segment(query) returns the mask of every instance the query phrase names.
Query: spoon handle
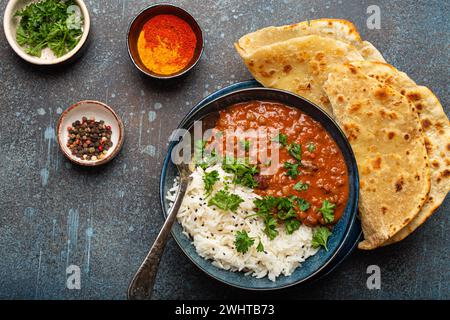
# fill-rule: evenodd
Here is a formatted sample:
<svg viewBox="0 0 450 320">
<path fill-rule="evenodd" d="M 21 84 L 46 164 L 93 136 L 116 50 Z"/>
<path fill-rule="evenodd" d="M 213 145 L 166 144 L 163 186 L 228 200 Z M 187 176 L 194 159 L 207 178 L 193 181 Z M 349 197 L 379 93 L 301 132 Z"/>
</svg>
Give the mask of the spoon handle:
<svg viewBox="0 0 450 320">
<path fill-rule="evenodd" d="M 182 203 L 182 201 L 188 185 L 186 179 L 181 179 L 180 186 L 174 203 L 163 226 L 145 259 L 133 278 L 128 289 L 128 300 L 145 300 L 151 298 L 153 289 L 160 261 L 174 222 L 177 214 Z"/>
</svg>

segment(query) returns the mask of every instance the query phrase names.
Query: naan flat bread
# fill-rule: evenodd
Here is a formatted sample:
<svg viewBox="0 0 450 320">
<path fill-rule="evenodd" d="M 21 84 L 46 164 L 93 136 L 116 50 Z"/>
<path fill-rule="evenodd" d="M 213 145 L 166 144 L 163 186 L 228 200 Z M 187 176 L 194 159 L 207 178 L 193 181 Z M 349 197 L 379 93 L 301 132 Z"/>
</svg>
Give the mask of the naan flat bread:
<svg viewBox="0 0 450 320">
<path fill-rule="evenodd" d="M 382 83 L 388 85 L 405 96 L 414 106 L 419 116 L 421 123 L 430 164 L 431 180 L 431 186 L 429 195 L 427 201 L 417 216 L 407 225 L 396 234 L 385 242 L 385 245 L 391 244 L 400 241 L 406 237 L 427 220 L 441 204 L 450 190 L 450 123 L 437 97 L 427 88 L 423 86 L 419 86 L 403 72 L 399 71 L 392 66 L 384 63 L 370 62 L 354 62 L 352 65 L 369 77 L 375 78 Z"/>
<path fill-rule="evenodd" d="M 334 65 L 339 65 L 348 61 L 359 61 L 364 59 L 353 46 L 338 40 L 314 35 L 309 36 L 293 38 L 289 40 L 275 43 L 271 45 L 261 47 L 250 55 L 243 57 L 245 63 L 256 80 L 266 87 L 282 89 L 290 91 L 300 95 L 310 100 L 321 107 L 330 114 L 332 110 L 328 99 L 322 87 Z"/>
<path fill-rule="evenodd" d="M 349 63 L 335 67 L 323 87 L 331 102 L 335 118 L 346 134 L 353 148 L 358 165 L 360 177 L 360 203 L 359 208 L 364 236 L 364 240 L 357 246 L 361 249 L 374 249 L 382 245 L 416 217 L 426 201 L 430 188 L 430 174 L 428 157 L 418 115 L 406 97 L 390 87 L 368 76 Z"/>
<path fill-rule="evenodd" d="M 354 24 L 349 21 L 340 19 L 319 19 L 315 20 L 305 21 L 296 24 L 274 27 L 267 27 L 241 37 L 235 45 L 236 49 L 243 59 L 249 58 L 255 51 L 265 46 L 269 46 L 276 43 L 290 40 L 295 38 L 313 35 L 317 35 L 322 37 L 335 39 L 352 45 L 356 47 L 365 60 L 386 62 L 380 52 L 370 43 L 362 40 Z"/>
</svg>

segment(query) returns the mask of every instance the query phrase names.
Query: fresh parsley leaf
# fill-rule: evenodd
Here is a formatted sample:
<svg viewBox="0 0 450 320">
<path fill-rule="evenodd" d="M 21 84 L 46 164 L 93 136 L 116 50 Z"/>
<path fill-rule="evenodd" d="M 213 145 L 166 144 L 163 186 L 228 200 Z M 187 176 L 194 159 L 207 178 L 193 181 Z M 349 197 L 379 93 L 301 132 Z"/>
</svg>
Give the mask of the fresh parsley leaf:
<svg viewBox="0 0 450 320">
<path fill-rule="evenodd" d="M 279 133 L 279 134 L 272 139 L 272 141 L 277 142 L 284 146 L 288 145 L 287 144 L 287 135 Z"/>
<path fill-rule="evenodd" d="M 203 179 L 204 184 L 207 195 L 210 195 L 212 191 L 214 185 L 218 180 L 219 182 L 219 174 L 217 170 L 214 170 L 210 172 L 205 172 Z"/>
<path fill-rule="evenodd" d="M 242 146 L 243 146 L 245 151 L 248 152 L 250 149 L 250 141 L 248 140 L 243 140 L 240 142 Z"/>
<path fill-rule="evenodd" d="M 305 183 L 304 183 L 301 181 L 300 181 L 296 183 L 293 188 L 295 189 L 293 190 L 301 191 L 305 191 L 309 189 L 309 184 Z"/>
<path fill-rule="evenodd" d="M 57 57 L 64 55 L 75 47 L 79 41 L 82 35 L 82 31 L 83 17 L 78 15 L 69 9 L 69 7 L 77 4 L 74 0 L 63 1 L 59 0 L 43 0 L 41 1 L 32 3 L 15 13 L 15 17 L 20 17 L 20 21 L 16 33 L 16 38 L 19 44 L 24 47 L 26 52 L 35 56 L 41 56 L 42 49 L 49 47 Z"/>
<path fill-rule="evenodd" d="M 299 165 L 300 164 L 296 163 L 285 162 L 284 164 L 284 168 L 287 169 L 286 175 L 290 176 L 291 178 L 296 179 L 299 173 L 298 169 Z"/>
<path fill-rule="evenodd" d="M 297 161 L 301 161 L 302 159 L 302 148 L 300 144 L 292 143 L 288 146 L 288 150 L 292 157 L 293 156 Z"/>
<path fill-rule="evenodd" d="M 327 228 L 322 226 L 322 227 L 317 228 L 314 233 L 312 241 L 312 245 L 315 249 L 321 246 L 325 248 L 326 252 L 328 249 L 327 244 L 329 236 L 333 233 Z"/>
<path fill-rule="evenodd" d="M 282 197 L 278 198 L 278 202 L 277 207 L 278 211 L 288 211 L 293 208 L 293 204 L 290 198 L 280 198 Z"/>
<path fill-rule="evenodd" d="M 260 238 L 259 241 L 259 242 L 256 249 L 257 249 L 257 252 L 264 252 L 264 250 L 265 250 L 262 242 Z"/>
<path fill-rule="evenodd" d="M 327 200 L 324 200 L 322 204 L 322 206 L 319 210 L 322 214 L 322 216 L 323 218 L 326 223 L 332 223 L 334 220 L 334 210 L 336 206 L 335 204 L 331 203 Z"/>
<path fill-rule="evenodd" d="M 200 161 L 204 158 L 203 157 L 207 142 L 203 140 L 198 140 L 194 142 L 194 154 L 196 161 Z"/>
<path fill-rule="evenodd" d="M 288 219 L 295 218 L 297 216 L 296 211 L 292 208 L 287 211 L 279 211 L 277 215 L 279 219 L 287 221 Z"/>
<path fill-rule="evenodd" d="M 285 223 L 285 227 L 288 234 L 292 234 L 294 231 L 298 230 L 301 224 L 300 221 L 294 218 L 295 219 L 286 220 Z"/>
<path fill-rule="evenodd" d="M 246 253 L 249 249 L 254 243 L 254 239 L 250 237 L 249 237 L 248 233 L 244 230 L 245 231 L 237 231 L 235 237 L 235 239 L 234 243 L 237 251 L 241 253 Z"/>
<path fill-rule="evenodd" d="M 298 206 L 299 209 L 304 212 L 308 210 L 310 207 L 310 203 L 304 199 L 300 198 L 296 198 L 296 199 Z"/>
<path fill-rule="evenodd" d="M 278 235 L 278 231 L 276 230 L 277 224 L 277 223 L 276 219 L 272 216 L 268 216 L 264 221 L 265 225 L 265 227 L 264 231 L 269 238 L 271 240 L 272 240 Z"/>
<path fill-rule="evenodd" d="M 314 152 L 316 150 L 316 146 L 315 144 L 311 142 L 311 143 L 308 144 L 307 149 L 310 153 Z"/>
<path fill-rule="evenodd" d="M 272 213 L 272 210 L 276 207 L 278 202 L 276 197 L 271 196 L 267 196 L 260 199 L 255 199 L 254 202 L 256 208 L 259 216 L 264 216 Z"/>
<path fill-rule="evenodd" d="M 218 163 L 220 159 L 220 157 L 216 154 L 216 150 L 214 148 L 208 155 L 208 151 L 206 151 L 206 148 L 207 142 L 202 140 L 197 140 L 194 144 L 194 163 L 198 166 L 205 170 L 210 167 Z"/>
<path fill-rule="evenodd" d="M 254 179 L 254 175 L 258 173 L 259 171 L 257 167 L 253 166 L 242 160 L 237 160 L 233 158 L 226 157 L 226 158 L 222 166 L 225 172 L 234 174 L 234 178 L 233 182 L 253 189 L 258 186 L 258 182 Z"/>
<path fill-rule="evenodd" d="M 244 201 L 240 196 L 236 195 L 224 190 L 220 190 L 209 200 L 208 205 L 210 206 L 214 205 L 219 208 L 223 210 L 227 210 L 236 211 L 240 204 Z"/>
</svg>

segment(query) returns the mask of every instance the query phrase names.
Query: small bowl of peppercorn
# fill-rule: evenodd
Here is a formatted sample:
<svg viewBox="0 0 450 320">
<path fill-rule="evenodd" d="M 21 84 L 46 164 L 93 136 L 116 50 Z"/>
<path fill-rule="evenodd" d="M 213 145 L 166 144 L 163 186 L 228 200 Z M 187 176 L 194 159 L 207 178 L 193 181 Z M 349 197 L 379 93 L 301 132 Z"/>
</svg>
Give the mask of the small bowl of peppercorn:
<svg viewBox="0 0 450 320">
<path fill-rule="evenodd" d="M 113 109 L 105 104 L 97 101 L 85 100 L 77 103 L 71 106 L 63 112 L 58 122 L 57 128 L 58 136 L 58 143 L 65 156 L 74 163 L 84 166 L 97 166 L 108 162 L 116 156 L 122 147 L 124 135 L 123 123 L 119 117 Z"/>
</svg>

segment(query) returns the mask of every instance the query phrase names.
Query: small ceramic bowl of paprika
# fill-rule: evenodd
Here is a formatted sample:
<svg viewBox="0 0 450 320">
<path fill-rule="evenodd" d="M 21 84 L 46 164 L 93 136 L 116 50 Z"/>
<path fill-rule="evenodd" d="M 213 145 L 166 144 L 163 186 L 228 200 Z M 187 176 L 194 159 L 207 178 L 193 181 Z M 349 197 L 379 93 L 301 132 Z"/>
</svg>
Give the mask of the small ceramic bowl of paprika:
<svg viewBox="0 0 450 320">
<path fill-rule="evenodd" d="M 28 48 L 25 44 L 20 45 L 18 39 L 18 30 L 20 26 L 21 17 L 16 14 L 25 8 L 29 5 L 38 2 L 33 0 L 10 0 L 5 9 L 3 22 L 5 35 L 9 44 L 16 54 L 29 63 L 36 65 L 49 67 L 72 62 L 81 56 L 86 48 L 87 41 L 90 29 L 90 16 L 87 6 L 83 0 L 76 0 L 67 9 L 68 17 L 66 23 L 69 29 L 74 27 L 81 28 L 81 34 L 78 39 L 76 45 L 71 49 L 59 57 L 47 46 L 49 45 L 44 46 L 39 56 L 36 56 L 29 53 Z"/>
<path fill-rule="evenodd" d="M 64 155 L 71 161 L 79 165 L 90 167 L 104 164 L 112 160 L 119 152 L 123 144 L 124 136 L 124 129 L 123 122 L 115 111 L 110 107 L 102 102 L 90 100 L 85 100 L 76 103 L 65 110 L 61 115 L 57 125 L 57 140 L 60 148 Z"/>
<path fill-rule="evenodd" d="M 194 68 L 200 59 L 203 52 L 204 42 L 203 34 L 199 25 L 192 15 L 183 9 L 177 6 L 169 4 L 157 4 L 146 8 L 137 15 L 130 24 L 128 32 L 128 39 L 127 43 L 129 55 L 135 67 L 144 74 L 152 78 L 159 79 L 171 79 L 180 77 Z"/>
</svg>

